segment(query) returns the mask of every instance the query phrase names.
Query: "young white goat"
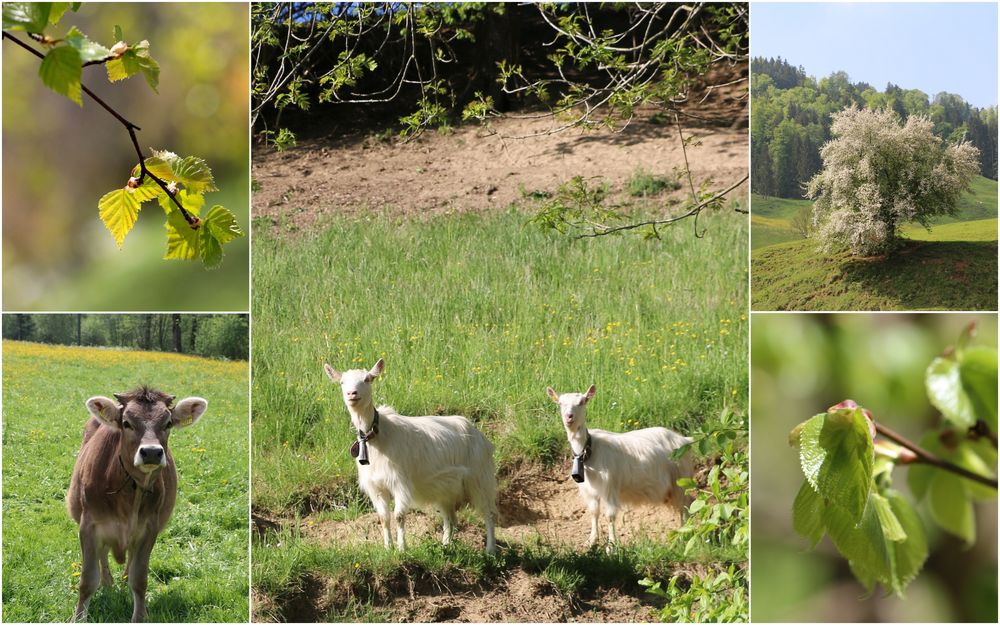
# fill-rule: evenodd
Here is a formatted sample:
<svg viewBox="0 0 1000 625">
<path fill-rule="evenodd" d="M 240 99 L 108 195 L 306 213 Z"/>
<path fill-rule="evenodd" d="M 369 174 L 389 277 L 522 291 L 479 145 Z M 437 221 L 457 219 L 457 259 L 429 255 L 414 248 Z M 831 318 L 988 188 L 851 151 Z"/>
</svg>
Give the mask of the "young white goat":
<svg viewBox="0 0 1000 625">
<path fill-rule="evenodd" d="M 595 544 L 599 537 L 598 519 L 602 503 L 608 524 L 608 541 L 612 545 L 617 542 L 615 525 L 621 505 L 654 504 L 668 504 L 682 513 L 687 504 L 687 497 L 683 489 L 675 484 L 679 478 L 693 476 L 693 464 L 689 453 L 679 460 L 671 459 L 672 452 L 693 440 L 666 428 L 656 427 L 621 433 L 586 428 L 586 405 L 596 392 L 596 386 L 592 385 L 586 393 L 572 393 L 558 394 L 550 387 L 546 388 L 548 396 L 560 406 L 560 412 L 574 458 L 572 476 L 578 483 L 579 492 L 591 516 L 590 545 Z"/>
<path fill-rule="evenodd" d="M 443 521 L 443 544 L 449 544 L 456 525 L 456 511 L 467 502 L 483 516 L 486 526 L 486 552 L 495 552 L 494 528 L 497 517 L 495 471 L 493 459 L 493 444 L 464 416 L 402 416 L 389 406 L 373 407 L 371 384 L 383 371 L 384 362 L 380 358 L 370 371 L 352 370 L 340 372 L 325 364 L 325 373 L 340 386 L 358 438 L 351 452 L 358 459 L 359 486 L 370 497 L 381 522 L 385 547 L 391 546 L 389 509 L 392 500 L 398 550 L 405 549 L 405 514 L 412 507 L 429 507 L 437 510 Z"/>
</svg>

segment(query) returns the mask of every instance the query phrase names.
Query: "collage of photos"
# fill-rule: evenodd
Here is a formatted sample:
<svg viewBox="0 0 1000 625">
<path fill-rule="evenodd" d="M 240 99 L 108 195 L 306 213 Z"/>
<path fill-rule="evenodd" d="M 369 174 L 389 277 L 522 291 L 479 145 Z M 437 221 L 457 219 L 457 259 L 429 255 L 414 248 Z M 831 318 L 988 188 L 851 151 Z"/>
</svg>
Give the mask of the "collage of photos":
<svg viewBox="0 0 1000 625">
<path fill-rule="evenodd" d="M 399 3 L 395 2 L 4 2 L 2 6 L 2 252 L 0 382 L 0 622 L 309 623 L 327 622 L 644 623 L 998 622 L 998 2 Z"/>
</svg>

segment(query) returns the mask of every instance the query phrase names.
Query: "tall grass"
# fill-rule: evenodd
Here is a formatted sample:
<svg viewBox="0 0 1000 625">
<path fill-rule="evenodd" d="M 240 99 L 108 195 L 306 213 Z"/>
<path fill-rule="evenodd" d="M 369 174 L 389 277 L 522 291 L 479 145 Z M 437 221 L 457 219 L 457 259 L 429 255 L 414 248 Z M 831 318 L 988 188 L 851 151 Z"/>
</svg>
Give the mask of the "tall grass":
<svg viewBox="0 0 1000 625">
<path fill-rule="evenodd" d="M 254 505 L 286 515 L 315 502 L 348 507 L 355 470 L 348 452 L 353 435 L 339 391 L 321 372 L 324 360 L 341 369 L 369 367 L 380 357 L 386 359 L 387 371 L 375 386 L 376 401 L 390 403 L 403 414 L 463 414 L 473 419 L 497 445 L 500 464 L 525 459 L 554 462 L 567 452 L 560 422 L 543 389 L 549 384 L 561 391 L 581 390 L 594 381 L 599 389 L 588 416 L 593 426 L 621 430 L 661 424 L 684 431 L 710 423 L 726 404 L 743 408 L 747 397 L 747 295 L 746 218 L 726 212 L 703 217 L 704 238 L 695 238 L 686 223 L 663 231 L 663 240 L 645 241 L 631 236 L 578 240 L 524 225 L 528 216 L 513 209 L 503 213 L 434 216 L 420 219 L 375 215 L 363 218 L 336 218 L 305 233 L 290 234 L 264 221 L 254 224 Z"/>
<path fill-rule="evenodd" d="M 66 621 L 73 615 L 81 561 L 77 527 L 66 511 L 64 499 L 88 414 L 83 404 L 89 396 L 117 393 L 147 382 L 179 397 L 197 395 L 209 399 L 209 410 L 195 426 L 174 432 L 169 439 L 179 478 L 178 499 L 171 521 L 158 540 L 151 557 L 148 599 L 149 620 L 156 622 L 240 622 L 248 619 L 248 510 L 247 364 L 166 354 L 97 348 L 81 348 L 3 341 L 3 615 L 6 622 Z M 111 562 L 116 586 L 99 590 L 91 601 L 90 620 L 119 622 L 130 618 L 132 599 L 120 567 Z"/>
</svg>

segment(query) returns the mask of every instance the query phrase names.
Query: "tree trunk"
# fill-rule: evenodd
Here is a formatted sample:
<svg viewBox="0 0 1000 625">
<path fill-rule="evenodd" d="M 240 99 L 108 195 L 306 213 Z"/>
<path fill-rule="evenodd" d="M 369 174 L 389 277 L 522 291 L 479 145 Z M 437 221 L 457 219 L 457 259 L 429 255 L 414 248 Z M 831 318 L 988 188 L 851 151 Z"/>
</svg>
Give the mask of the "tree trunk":
<svg viewBox="0 0 1000 625">
<path fill-rule="evenodd" d="M 144 350 L 149 351 L 151 348 L 152 316 L 151 314 L 145 314 L 143 322 L 143 341 L 142 346 Z"/>
<path fill-rule="evenodd" d="M 172 319 L 173 337 L 173 351 L 177 353 L 182 353 L 182 338 L 181 315 L 176 313 L 171 315 Z"/>
<path fill-rule="evenodd" d="M 189 348 L 188 353 L 195 354 L 196 348 L 195 350 L 197 330 L 198 320 L 198 315 L 191 315 L 191 328 L 190 333 Z"/>
<path fill-rule="evenodd" d="M 76 314 L 76 343 L 78 346 L 82 346 L 82 314 Z"/>
</svg>

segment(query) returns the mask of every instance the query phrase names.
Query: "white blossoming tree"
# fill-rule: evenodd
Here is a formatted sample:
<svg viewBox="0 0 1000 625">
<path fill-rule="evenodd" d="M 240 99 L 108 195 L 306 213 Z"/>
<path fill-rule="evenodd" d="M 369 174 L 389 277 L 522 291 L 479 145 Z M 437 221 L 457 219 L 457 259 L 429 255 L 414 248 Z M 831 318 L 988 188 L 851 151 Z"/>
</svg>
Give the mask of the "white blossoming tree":
<svg viewBox="0 0 1000 625">
<path fill-rule="evenodd" d="M 911 221 L 928 227 L 933 216 L 955 214 L 958 200 L 979 170 L 979 149 L 964 141 L 950 144 L 932 134 L 933 125 L 927 117 L 914 115 L 901 124 L 898 115 L 891 110 L 859 109 L 853 105 L 833 116 L 831 131 L 833 137 L 821 150 L 823 168 L 807 184 L 807 195 L 814 200 L 813 220 L 816 237 L 828 248 L 844 244 L 856 255 L 873 255 L 891 253 L 897 246 L 902 225 Z"/>
</svg>

